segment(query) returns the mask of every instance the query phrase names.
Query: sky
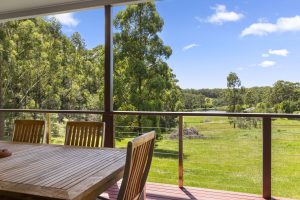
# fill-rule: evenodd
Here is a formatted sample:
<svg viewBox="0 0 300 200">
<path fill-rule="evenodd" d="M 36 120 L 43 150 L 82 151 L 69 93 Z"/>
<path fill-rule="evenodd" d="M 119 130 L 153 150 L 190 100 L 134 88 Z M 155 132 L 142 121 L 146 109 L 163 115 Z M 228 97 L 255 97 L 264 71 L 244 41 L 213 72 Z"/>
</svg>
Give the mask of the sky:
<svg viewBox="0 0 300 200">
<path fill-rule="evenodd" d="M 226 76 L 231 72 L 236 72 L 245 87 L 262 86 L 271 86 L 278 80 L 300 82 L 300 0 L 192 0 L 162 0 L 156 2 L 158 12 L 164 21 L 164 27 L 159 36 L 163 39 L 164 43 L 172 48 L 173 54 L 167 61 L 178 79 L 180 88 L 226 88 Z M 104 42 L 104 9 L 99 9 L 63 14 L 54 16 L 62 23 L 64 33 L 70 36 L 73 32 L 78 31 L 85 40 L 88 48 L 92 48 Z M 114 15 L 125 7 L 113 7 Z"/>
</svg>

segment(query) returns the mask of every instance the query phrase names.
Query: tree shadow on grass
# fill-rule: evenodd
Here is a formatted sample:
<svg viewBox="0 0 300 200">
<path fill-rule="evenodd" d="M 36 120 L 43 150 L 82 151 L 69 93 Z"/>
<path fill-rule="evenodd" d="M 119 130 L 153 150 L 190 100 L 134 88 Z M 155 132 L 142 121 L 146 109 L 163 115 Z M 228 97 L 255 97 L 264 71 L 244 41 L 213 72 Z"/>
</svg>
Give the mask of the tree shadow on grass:
<svg viewBox="0 0 300 200">
<path fill-rule="evenodd" d="M 154 157 L 159 158 L 175 159 L 178 159 L 178 151 L 171 150 L 161 149 L 155 149 L 154 152 Z M 183 157 L 185 160 L 188 156 L 187 155 L 183 155 Z"/>
</svg>

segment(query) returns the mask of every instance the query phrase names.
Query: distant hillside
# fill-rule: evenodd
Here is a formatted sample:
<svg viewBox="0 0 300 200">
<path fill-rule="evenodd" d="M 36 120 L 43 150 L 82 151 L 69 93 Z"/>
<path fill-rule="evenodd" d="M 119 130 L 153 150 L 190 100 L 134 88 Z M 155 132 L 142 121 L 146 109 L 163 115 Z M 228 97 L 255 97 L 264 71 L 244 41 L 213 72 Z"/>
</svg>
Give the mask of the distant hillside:
<svg viewBox="0 0 300 200">
<path fill-rule="evenodd" d="M 183 89 L 183 93 L 186 93 L 198 95 L 202 95 L 209 98 L 219 98 L 223 95 L 226 90 L 227 89 L 222 89 L 217 88 L 213 89 Z"/>
<path fill-rule="evenodd" d="M 226 88 L 217 88 L 211 89 L 206 88 L 202 89 L 184 89 L 182 90 L 184 98 L 184 110 L 205 110 L 212 109 L 225 110 L 228 105 L 226 101 L 225 95 L 227 90 Z M 269 103 L 273 101 L 274 95 L 274 87 L 266 86 L 262 86 L 259 87 L 242 88 L 242 93 L 243 103 L 245 108 L 250 107 L 254 107 L 260 103 Z"/>
</svg>

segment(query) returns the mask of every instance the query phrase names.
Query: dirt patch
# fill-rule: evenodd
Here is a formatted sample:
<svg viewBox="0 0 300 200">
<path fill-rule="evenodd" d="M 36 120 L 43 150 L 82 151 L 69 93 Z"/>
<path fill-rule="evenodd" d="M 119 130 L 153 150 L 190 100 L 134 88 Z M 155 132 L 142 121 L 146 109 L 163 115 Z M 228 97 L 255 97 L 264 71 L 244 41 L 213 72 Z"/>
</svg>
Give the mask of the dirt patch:
<svg viewBox="0 0 300 200">
<path fill-rule="evenodd" d="M 199 132 L 196 128 L 192 127 L 190 128 L 184 128 L 183 131 L 183 136 L 184 138 L 193 139 L 202 139 L 206 137 L 204 135 L 199 133 Z M 177 130 L 173 132 L 169 135 L 170 140 L 171 139 L 178 139 L 178 130 Z"/>
</svg>

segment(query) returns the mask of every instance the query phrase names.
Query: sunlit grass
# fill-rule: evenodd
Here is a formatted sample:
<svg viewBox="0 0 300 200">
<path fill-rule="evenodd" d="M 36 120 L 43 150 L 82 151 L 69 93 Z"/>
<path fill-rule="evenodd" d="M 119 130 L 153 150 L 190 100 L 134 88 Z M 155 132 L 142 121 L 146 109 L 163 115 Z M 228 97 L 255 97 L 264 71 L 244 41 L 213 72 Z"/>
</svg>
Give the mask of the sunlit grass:
<svg viewBox="0 0 300 200">
<path fill-rule="evenodd" d="M 184 185 L 198 187 L 223 190 L 261 194 L 262 190 L 262 129 L 234 129 L 229 123 L 227 117 L 184 117 L 185 127 L 195 127 L 199 132 L 205 136 L 203 139 L 184 139 Z M 272 141 L 272 191 L 274 196 L 294 198 L 300 198 L 300 121 L 294 120 L 278 119 L 280 120 L 273 120 Z M 148 181 L 162 183 L 177 184 L 178 178 L 178 139 L 171 140 L 165 135 L 163 140 L 157 141 L 151 170 L 149 176 Z M 127 142 L 133 138 L 116 139 L 116 146 L 120 148 L 126 148 Z M 63 144 L 65 136 L 51 137 L 51 143 L 56 143 Z"/>
</svg>

